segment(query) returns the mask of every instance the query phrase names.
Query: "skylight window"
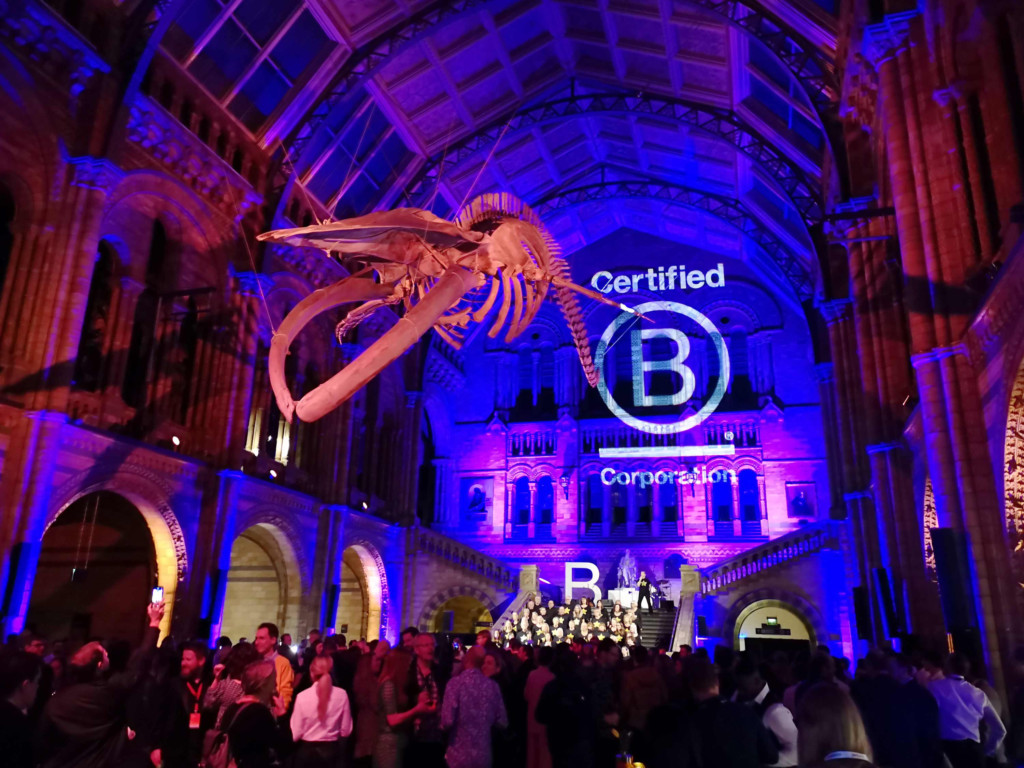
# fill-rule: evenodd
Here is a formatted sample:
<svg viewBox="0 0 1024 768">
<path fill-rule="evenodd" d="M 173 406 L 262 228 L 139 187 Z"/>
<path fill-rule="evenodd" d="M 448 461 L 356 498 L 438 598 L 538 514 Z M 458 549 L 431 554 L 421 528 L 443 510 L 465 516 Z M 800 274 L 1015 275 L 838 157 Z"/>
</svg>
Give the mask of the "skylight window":
<svg viewBox="0 0 1024 768">
<path fill-rule="evenodd" d="M 285 100 L 329 53 L 334 44 L 303 4 L 297 0 L 192 0 L 169 31 L 165 44 L 166 49 L 181 62 L 196 79 L 252 132 L 257 133 Z"/>
</svg>

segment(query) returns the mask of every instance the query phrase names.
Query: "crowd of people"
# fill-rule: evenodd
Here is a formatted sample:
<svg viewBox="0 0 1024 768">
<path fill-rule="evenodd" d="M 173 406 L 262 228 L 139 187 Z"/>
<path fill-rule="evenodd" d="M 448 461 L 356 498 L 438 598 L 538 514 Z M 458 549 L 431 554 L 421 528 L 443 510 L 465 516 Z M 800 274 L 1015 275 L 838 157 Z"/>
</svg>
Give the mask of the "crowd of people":
<svg viewBox="0 0 1024 768">
<path fill-rule="evenodd" d="M 506 648 L 515 640 L 524 645 L 552 646 L 578 638 L 585 642 L 608 639 L 629 646 L 635 645 L 639 640 L 637 613 L 635 608 L 631 606 L 624 608 L 619 600 L 609 608 L 584 596 L 578 602 L 567 599 L 559 606 L 552 598 L 544 602 L 542 598 L 529 597 L 520 611 L 515 611 L 502 623 L 500 635 Z"/>
<path fill-rule="evenodd" d="M 874 650 L 856 664 L 856 674 L 824 646 L 795 659 L 783 652 L 764 660 L 718 645 L 713 660 L 703 648 L 651 651 L 624 638 L 573 635 L 560 643 L 529 645 L 516 635 L 496 644 L 485 629 L 468 648 L 446 636 L 403 630 L 399 644 L 324 636 L 314 629 L 297 647 L 271 623 L 259 624 L 251 641 L 220 638 L 212 649 L 202 642 L 156 643 L 164 606 L 148 607 L 148 627 L 140 648 L 94 641 L 73 649 L 26 632 L 0 652 L 0 765 L 11 768 L 232 768 L 341 768 L 346 765 L 379 768 L 608 768 L 642 762 L 649 768 L 760 768 L 767 766 L 830 768 L 973 768 L 1024 762 L 1024 693 L 1017 692 L 1005 707 L 990 684 L 958 653 L 944 659 Z"/>
</svg>

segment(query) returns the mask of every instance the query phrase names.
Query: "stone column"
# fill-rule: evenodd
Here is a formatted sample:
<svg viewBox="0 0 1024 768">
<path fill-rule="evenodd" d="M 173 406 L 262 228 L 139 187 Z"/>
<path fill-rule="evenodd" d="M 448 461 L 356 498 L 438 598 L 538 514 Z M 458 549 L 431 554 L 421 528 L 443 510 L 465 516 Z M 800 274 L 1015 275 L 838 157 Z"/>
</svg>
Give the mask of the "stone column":
<svg viewBox="0 0 1024 768">
<path fill-rule="evenodd" d="M 63 410 L 66 406 L 86 308 L 99 240 L 99 229 L 105 200 L 120 178 L 122 172 L 103 158 L 80 157 L 69 160 L 68 186 L 55 228 L 53 246 L 40 271 L 47 274 L 37 285 L 30 305 L 36 312 L 33 321 L 19 331 L 29 337 L 29 357 L 45 374 L 47 386 L 28 398 L 30 406 Z"/>
<path fill-rule="evenodd" d="M 739 536 L 743 534 L 742 527 L 742 519 L 738 479 L 738 474 L 730 474 L 730 480 L 732 499 L 732 505 L 733 527 L 734 535 Z"/>
<path fill-rule="evenodd" d="M 529 480 L 530 505 L 528 530 L 527 534 L 530 539 L 535 537 L 538 513 L 538 483 L 534 480 Z"/>
<path fill-rule="evenodd" d="M 64 414 L 49 412 L 29 412 L 17 422 L 9 439 L 4 468 L 10 467 L 0 478 L 0 531 L 4 537 L 0 541 L 0 581 L 3 589 L 0 594 L 9 596 L 0 621 L 5 636 L 23 631 L 28 610 L 43 537 L 50 510 L 50 495 L 62 427 L 67 422 Z"/>
<path fill-rule="evenodd" d="M 700 573 L 691 565 L 680 565 L 681 577 L 681 583 L 675 628 L 672 636 L 670 652 L 678 651 L 681 645 L 694 645 L 696 624 L 695 599 L 700 591 Z"/>
<path fill-rule="evenodd" d="M 767 511 L 766 491 L 765 484 L 764 470 L 762 467 L 762 472 L 757 475 L 758 497 L 761 524 L 761 536 L 769 536 L 769 523 Z"/>
</svg>

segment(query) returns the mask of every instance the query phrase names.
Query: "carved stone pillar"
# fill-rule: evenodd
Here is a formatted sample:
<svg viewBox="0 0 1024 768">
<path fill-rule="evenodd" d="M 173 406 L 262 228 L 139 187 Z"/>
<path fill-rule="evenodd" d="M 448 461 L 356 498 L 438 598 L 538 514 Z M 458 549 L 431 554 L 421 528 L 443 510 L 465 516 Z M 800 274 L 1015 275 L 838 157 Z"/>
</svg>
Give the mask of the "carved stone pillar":
<svg viewBox="0 0 1024 768">
<path fill-rule="evenodd" d="M 738 475 L 730 475 L 730 481 L 732 497 L 732 504 L 733 526 L 734 535 L 739 536 L 743 535 L 742 524 L 742 519 L 739 490 Z"/>
<path fill-rule="evenodd" d="M 55 229 L 53 245 L 39 272 L 46 274 L 37 285 L 32 300 L 37 315 L 27 327 L 29 342 L 29 360 L 38 364 L 39 370 L 46 371 L 47 387 L 27 398 L 30 406 L 62 410 L 66 407 L 74 361 L 77 355 L 99 240 L 99 228 L 107 195 L 121 177 L 121 171 L 104 159 L 81 157 L 70 159 L 68 185 Z"/>
<path fill-rule="evenodd" d="M 538 483 L 533 480 L 529 480 L 529 492 L 530 496 L 529 503 L 529 521 L 527 534 L 529 538 L 534 538 L 536 529 L 538 514 Z"/>
</svg>

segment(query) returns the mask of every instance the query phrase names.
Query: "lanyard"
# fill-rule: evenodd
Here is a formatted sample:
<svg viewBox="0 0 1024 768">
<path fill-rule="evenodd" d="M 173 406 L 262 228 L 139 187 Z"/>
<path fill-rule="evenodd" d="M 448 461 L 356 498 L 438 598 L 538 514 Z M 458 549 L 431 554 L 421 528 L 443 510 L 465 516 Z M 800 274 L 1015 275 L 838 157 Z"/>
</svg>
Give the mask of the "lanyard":
<svg viewBox="0 0 1024 768">
<path fill-rule="evenodd" d="M 190 693 L 195 698 L 194 711 L 197 712 L 199 711 L 199 704 L 201 695 L 203 688 L 203 684 L 199 682 L 198 689 L 194 689 L 191 683 L 187 681 L 186 685 Z"/>
<path fill-rule="evenodd" d="M 849 759 L 854 760 L 859 760 L 865 762 L 870 762 L 869 757 L 864 753 L 852 751 L 834 751 L 825 756 L 824 761 L 828 761 Z"/>
</svg>

